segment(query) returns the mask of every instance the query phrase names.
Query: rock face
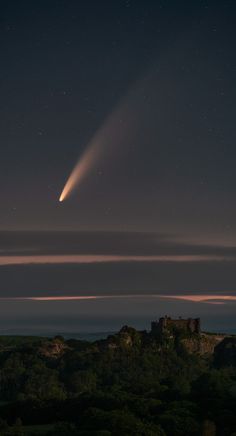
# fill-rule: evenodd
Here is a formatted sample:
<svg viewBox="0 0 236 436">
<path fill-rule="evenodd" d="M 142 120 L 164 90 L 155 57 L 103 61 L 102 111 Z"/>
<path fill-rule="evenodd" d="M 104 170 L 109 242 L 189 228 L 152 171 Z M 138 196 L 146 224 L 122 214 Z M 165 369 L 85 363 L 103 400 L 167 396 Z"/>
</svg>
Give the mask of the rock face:
<svg viewBox="0 0 236 436">
<path fill-rule="evenodd" d="M 203 333 L 199 335 L 193 335 L 192 337 L 184 338 L 181 341 L 181 342 L 189 353 L 191 353 L 203 355 L 210 355 L 214 353 L 215 348 L 218 344 L 224 340 L 225 336 L 221 335 L 216 335 Z"/>
<path fill-rule="evenodd" d="M 231 336 L 233 337 L 225 337 L 224 340 L 219 343 L 215 348 L 214 357 L 214 361 L 217 366 L 235 366 L 236 364 L 236 337 Z"/>
<path fill-rule="evenodd" d="M 120 331 L 116 334 L 108 337 L 107 339 L 100 341 L 99 340 L 99 345 L 103 348 L 115 349 L 120 348 L 128 348 L 141 345 L 141 344 L 143 340 L 143 332 L 139 332 L 135 329 L 131 327 L 127 326 L 123 326 Z"/>
<path fill-rule="evenodd" d="M 139 347 L 143 348 L 144 352 L 146 347 L 153 347 L 157 350 L 168 349 L 181 346 L 189 353 L 204 356 L 208 356 L 213 355 L 216 346 L 224 340 L 225 336 L 223 335 L 218 335 L 203 333 L 195 333 L 183 332 L 183 330 L 169 333 L 165 331 L 163 335 L 153 335 L 152 330 L 149 334 L 147 331 L 138 331 L 131 327 L 125 326 L 116 334 L 108 337 L 107 339 L 97 342 L 98 347 L 100 350 L 105 349 L 115 350 L 121 348 L 125 349 L 130 348 Z"/>
<path fill-rule="evenodd" d="M 192 319 L 194 318 L 181 319 L 183 318 L 173 319 L 168 316 L 159 318 L 159 321 L 153 321 L 151 324 L 151 331 L 149 335 L 153 340 L 160 343 L 162 347 L 170 348 L 171 347 L 183 347 L 187 352 L 202 355 L 212 355 L 216 346 L 225 338 L 225 335 L 210 334 L 201 332 L 200 323 L 200 318 Z"/>
<path fill-rule="evenodd" d="M 44 345 L 39 348 L 39 354 L 45 357 L 54 359 L 59 357 L 64 354 L 65 351 L 69 349 L 69 347 L 64 343 L 60 341 L 56 340 L 51 340 L 53 341 L 47 341 L 49 342 L 42 344 Z"/>
</svg>

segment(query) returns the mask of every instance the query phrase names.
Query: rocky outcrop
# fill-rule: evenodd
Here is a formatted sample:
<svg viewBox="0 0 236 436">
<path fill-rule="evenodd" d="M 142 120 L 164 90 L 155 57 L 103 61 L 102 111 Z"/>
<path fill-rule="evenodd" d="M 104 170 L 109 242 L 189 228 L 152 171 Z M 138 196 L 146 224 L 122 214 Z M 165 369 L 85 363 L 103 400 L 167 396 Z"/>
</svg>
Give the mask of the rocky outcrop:
<svg viewBox="0 0 236 436">
<path fill-rule="evenodd" d="M 200 334 L 194 333 L 182 334 L 178 335 L 178 333 L 174 334 L 169 334 L 165 333 L 162 337 L 158 336 L 158 337 L 153 336 L 152 332 L 140 331 L 128 326 L 124 326 L 117 334 L 109 336 L 107 339 L 98 341 L 97 344 L 100 350 L 108 349 L 113 350 L 121 348 L 125 349 L 134 347 L 138 348 L 141 347 L 144 349 L 147 347 L 153 347 L 157 350 L 173 348 L 181 346 L 189 353 L 194 354 L 198 354 L 202 356 L 213 355 L 216 346 L 225 339 L 224 335 L 201 333 Z"/>
<path fill-rule="evenodd" d="M 116 334 L 111 336 L 108 336 L 108 338 L 104 340 L 98 341 L 99 347 L 105 349 L 130 348 L 135 346 L 139 346 L 142 345 L 144 332 L 139 332 L 135 329 L 131 327 L 127 326 L 123 326 L 120 331 Z"/>
<path fill-rule="evenodd" d="M 210 355 L 214 353 L 215 348 L 218 344 L 224 340 L 225 336 L 223 335 L 217 335 L 211 334 L 203 333 L 199 335 L 193 335 L 186 338 L 181 339 L 181 343 L 186 349 L 189 353 L 193 353 L 203 355 Z"/>
<path fill-rule="evenodd" d="M 215 347 L 222 341 L 224 340 L 225 336 L 204 333 L 198 334 L 195 333 L 191 334 L 176 336 L 172 334 L 163 336 L 163 338 L 157 337 L 153 337 L 152 333 L 149 333 L 145 331 L 140 332 L 133 328 L 132 327 L 124 326 L 117 334 L 109 336 L 106 340 L 101 340 L 97 342 L 98 349 L 103 350 L 109 349 L 114 350 L 118 349 L 141 348 L 145 350 L 146 347 L 151 347 L 159 352 L 163 349 L 175 348 L 179 346 L 183 347 L 188 353 L 201 355 L 202 356 L 213 355 Z"/>
<path fill-rule="evenodd" d="M 58 358 L 66 352 L 69 348 L 64 342 L 57 340 L 53 340 L 51 341 L 45 342 L 39 349 L 38 351 L 41 356 L 49 358 L 54 358 L 52 359 Z"/>
</svg>

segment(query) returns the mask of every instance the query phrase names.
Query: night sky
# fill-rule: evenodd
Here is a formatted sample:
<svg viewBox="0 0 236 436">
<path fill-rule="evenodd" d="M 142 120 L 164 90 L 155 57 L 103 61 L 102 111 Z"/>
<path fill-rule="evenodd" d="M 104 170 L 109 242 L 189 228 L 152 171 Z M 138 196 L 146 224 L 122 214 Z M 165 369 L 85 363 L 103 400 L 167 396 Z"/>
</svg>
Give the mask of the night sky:
<svg viewBox="0 0 236 436">
<path fill-rule="evenodd" d="M 40 325 L 53 318 L 59 326 L 69 317 L 88 320 L 87 329 L 95 328 L 90 318 L 98 318 L 96 329 L 114 327 L 111 321 L 112 316 L 142 325 L 153 315 L 199 315 L 217 328 L 235 329 L 236 291 L 236 133 L 235 124 L 236 102 L 236 26 L 236 6 L 234 1 L 95 0 L 91 1 L 57 0 L 35 2 L 10 0 L 0 2 L 0 41 L 1 57 L 0 80 L 0 288 L 2 329 L 7 319 L 9 329 L 18 319 L 23 324 L 37 318 Z M 59 203 L 59 198 L 71 172 L 85 157 L 84 174 L 64 201 Z M 98 297 L 90 300 L 31 300 L 36 297 L 51 298 L 72 296 Z"/>
</svg>

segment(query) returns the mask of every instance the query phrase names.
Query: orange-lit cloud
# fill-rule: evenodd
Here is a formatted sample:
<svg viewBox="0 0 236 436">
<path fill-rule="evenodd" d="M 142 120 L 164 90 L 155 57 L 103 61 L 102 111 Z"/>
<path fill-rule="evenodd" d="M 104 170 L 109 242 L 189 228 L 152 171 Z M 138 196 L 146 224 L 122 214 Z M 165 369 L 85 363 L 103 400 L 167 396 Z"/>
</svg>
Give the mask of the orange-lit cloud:
<svg viewBox="0 0 236 436">
<path fill-rule="evenodd" d="M 184 295 L 176 296 L 154 295 L 115 295 L 111 296 L 62 296 L 40 297 L 33 297 L 30 299 L 37 301 L 53 301 L 88 300 L 100 299 L 133 298 L 161 298 L 176 299 L 194 302 L 199 303 L 222 304 L 228 301 L 236 301 L 236 296 L 228 295 L 227 296 L 223 295 Z"/>
<path fill-rule="evenodd" d="M 182 295 L 174 295 L 152 294 L 129 294 L 125 295 L 121 294 L 121 295 L 96 295 L 69 296 L 63 295 L 53 296 L 19 297 L 0 297 L 0 301 L 18 301 L 20 300 L 27 301 L 76 301 L 90 300 L 113 299 L 150 299 L 158 299 L 179 300 L 188 301 L 196 303 L 221 304 L 229 302 L 236 302 L 236 295 L 208 294 L 202 294 L 198 295 L 194 294 Z"/>
<path fill-rule="evenodd" d="M 234 295 L 205 294 L 201 294 L 195 295 L 196 294 L 192 294 L 190 295 L 180 295 L 162 296 L 162 298 L 176 299 L 181 300 L 194 302 L 199 303 L 222 304 L 223 304 L 228 301 L 236 301 L 236 296 Z"/>
<path fill-rule="evenodd" d="M 108 298 L 110 297 L 100 296 L 44 296 L 42 297 L 26 297 L 26 299 L 28 299 L 36 301 L 65 301 L 82 300 L 91 300 Z"/>
<path fill-rule="evenodd" d="M 194 262 L 212 262 L 231 261 L 232 258 L 219 255 L 139 255 L 128 255 L 96 254 L 75 254 L 69 255 L 22 255 L 0 256 L 0 266 L 7 265 L 36 264 L 80 264 L 122 262 L 171 262 L 175 263 Z"/>
</svg>

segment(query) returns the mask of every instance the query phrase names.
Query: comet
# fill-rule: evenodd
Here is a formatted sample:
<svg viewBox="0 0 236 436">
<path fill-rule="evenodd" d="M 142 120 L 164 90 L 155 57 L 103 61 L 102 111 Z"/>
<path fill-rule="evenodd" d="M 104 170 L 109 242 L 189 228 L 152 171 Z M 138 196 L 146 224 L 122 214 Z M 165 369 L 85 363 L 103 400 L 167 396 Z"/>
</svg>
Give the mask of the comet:
<svg viewBox="0 0 236 436">
<path fill-rule="evenodd" d="M 99 165 L 104 165 L 105 161 L 113 161 L 114 162 L 118 152 L 125 149 L 124 144 L 124 139 L 128 139 L 130 133 L 134 133 L 138 125 L 137 116 L 137 106 L 135 100 L 134 92 L 129 92 L 128 96 L 121 101 L 107 118 L 101 127 L 97 131 L 87 146 L 84 152 L 70 174 L 68 180 L 67 180 L 59 198 L 59 202 L 62 202 L 68 198 L 74 190 L 80 186 L 89 175 L 94 168 Z"/>
<path fill-rule="evenodd" d="M 122 140 L 123 132 L 119 124 L 121 107 L 115 110 L 96 133 L 87 146 L 84 152 L 73 169 L 63 189 L 59 198 L 59 202 L 62 202 L 68 198 L 74 190 L 80 186 L 83 181 L 87 178 L 96 165 L 104 164 L 104 159 L 109 160 L 109 157 L 114 160 L 114 155 L 117 150 L 117 146 L 122 144 Z"/>
<path fill-rule="evenodd" d="M 63 189 L 58 202 L 63 202 L 70 194 L 86 177 L 89 173 L 89 169 L 91 169 L 97 160 L 101 152 L 101 148 L 99 138 L 95 137 L 82 155 L 80 159 L 72 171 Z"/>
<path fill-rule="evenodd" d="M 117 104 L 111 113 L 107 117 L 104 122 L 91 139 L 85 149 L 80 158 L 74 167 L 66 182 L 59 198 L 59 202 L 65 201 L 75 189 L 78 189 L 81 185 L 93 171 L 95 168 L 102 167 L 109 162 L 109 169 L 112 162 L 116 163 L 120 153 L 122 154 L 128 152 L 130 144 L 134 144 L 142 126 L 146 128 L 145 123 L 149 125 L 149 114 L 150 108 L 148 104 L 144 105 L 144 95 L 153 95 L 153 89 L 155 89 L 156 77 L 156 70 L 153 70 L 141 78 L 137 79 L 129 89 L 126 94 Z"/>
</svg>

